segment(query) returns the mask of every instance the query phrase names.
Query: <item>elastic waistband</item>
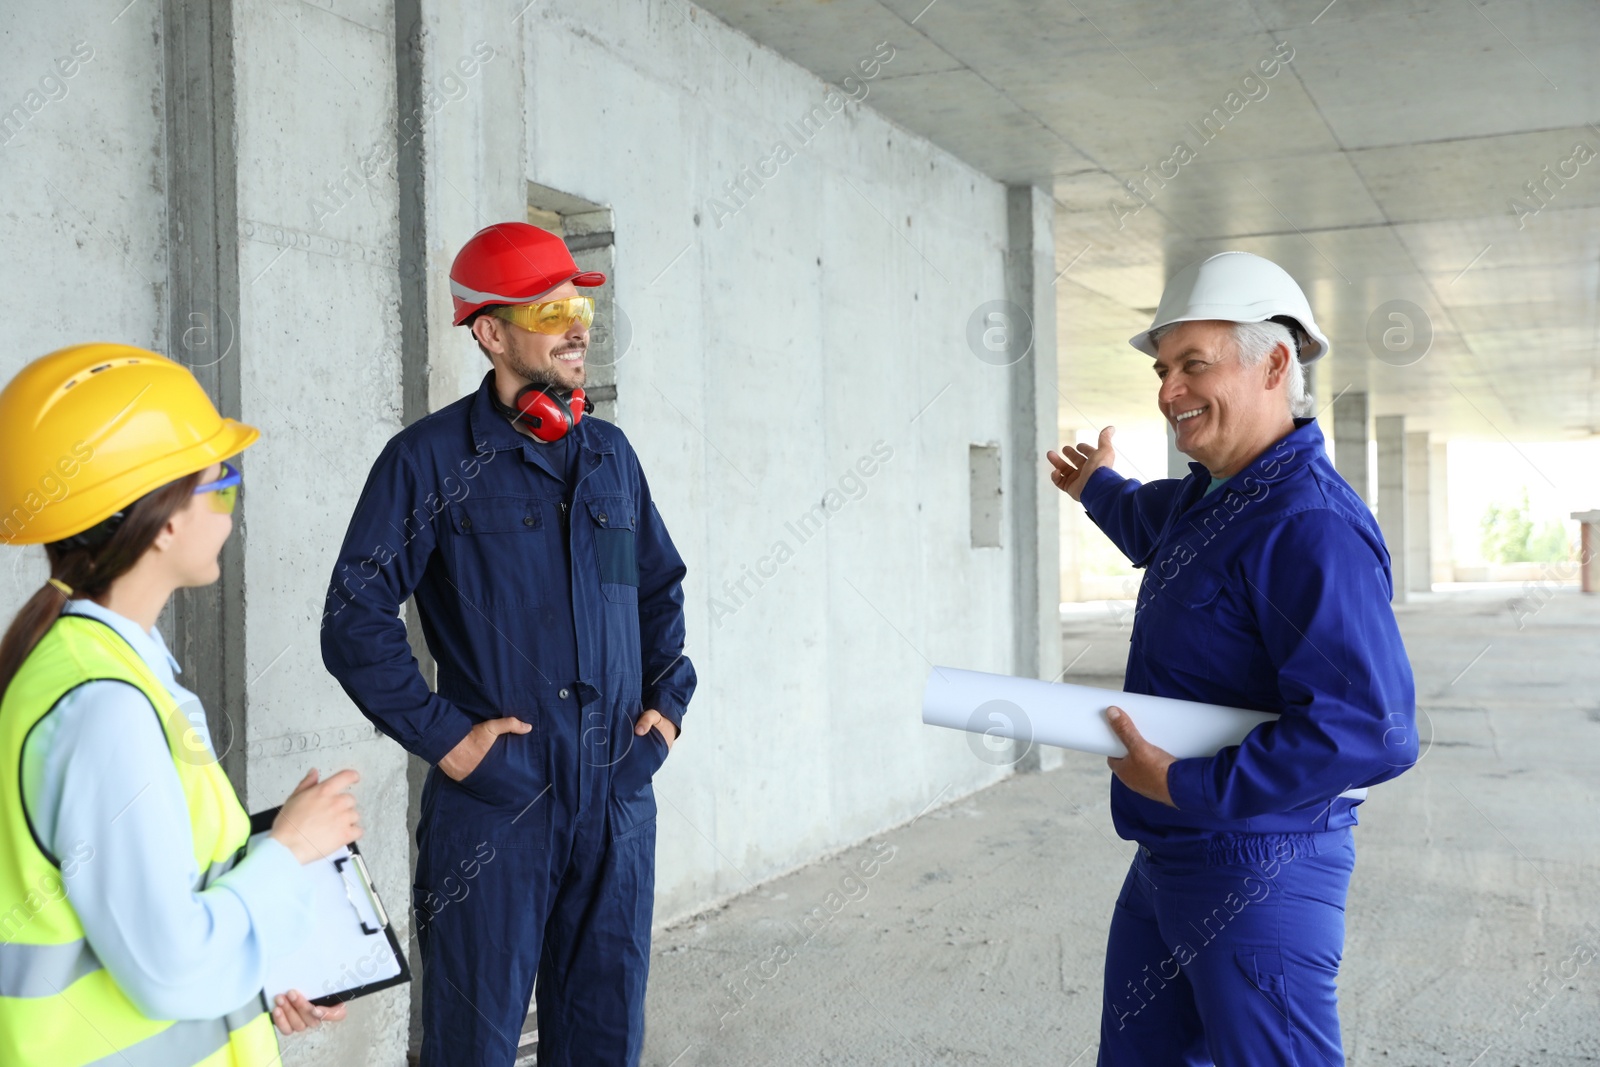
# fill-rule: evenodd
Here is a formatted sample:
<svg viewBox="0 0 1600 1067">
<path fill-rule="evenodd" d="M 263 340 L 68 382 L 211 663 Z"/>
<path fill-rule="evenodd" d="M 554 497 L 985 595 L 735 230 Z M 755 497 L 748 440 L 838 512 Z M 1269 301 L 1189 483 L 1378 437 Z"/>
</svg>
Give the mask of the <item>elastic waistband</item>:
<svg viewBox="0 0 1600 1067">
<path fill-rule="evenodd" d="M 1333 831 L 1298 833 L 1220 833 L 1189 841 L 1139 845 L 1141 856 L 1158 862 L 1201 863 L 1208 866 L 1245 864 L 1256 866 L 1324 853 L 1343 846 L 1351 837 L 1351 828 L 1345 827 Z"/>
</svg>

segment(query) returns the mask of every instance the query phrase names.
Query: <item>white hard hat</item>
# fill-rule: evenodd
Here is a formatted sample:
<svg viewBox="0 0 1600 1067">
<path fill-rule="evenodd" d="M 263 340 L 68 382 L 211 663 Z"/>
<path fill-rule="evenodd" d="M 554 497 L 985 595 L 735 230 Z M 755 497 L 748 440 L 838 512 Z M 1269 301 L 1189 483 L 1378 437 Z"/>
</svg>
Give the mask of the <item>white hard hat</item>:
<svg viewBox="0 0 1600 1067">
<path fill-rule="evenodd" d="M 1130 345 L 1154 358 L 1158 352 L 1149 334 L 1160 327 L 1179 322 L 1205 320 L 1257 323 L 1269 320 L 1293 319 L 1305 336 L 1298 338 L 1301 364 L 1309 364 L 1329 353 L 1330 343 L 1314 321 L 1306 296 L 1286 270 L 1269 260 L 1243 251 L 1222 252 L 1184 268 L 1167 284 L 1150 328 L 1129 340 Z"/>
</svg>

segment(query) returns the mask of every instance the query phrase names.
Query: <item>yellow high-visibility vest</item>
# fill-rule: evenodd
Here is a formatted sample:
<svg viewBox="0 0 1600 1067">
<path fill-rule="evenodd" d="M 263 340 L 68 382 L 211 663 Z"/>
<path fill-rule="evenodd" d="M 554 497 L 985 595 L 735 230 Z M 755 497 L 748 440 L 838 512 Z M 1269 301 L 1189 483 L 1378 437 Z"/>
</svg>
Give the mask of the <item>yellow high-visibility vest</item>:
<svg viewBox="0 0 1600 1067">
<path fill-rule="evenodd" d="M 146 1017 L 129 1000 L 94 953 L 66 893 L 62 864 L 74 865 L 82 857 L 49 855 L 34 835 L 22 801 L 20 768 L 23 745 L 31 729 L 73 689 L 95 680 L 121 680 L 144 692 L 161 722 L 188 807 L 195 856 L 204 887 L 231 867 L 249 837 L 249 820 L 230 783 L 169 694 L 138 654 L 107 624 L 90 617 L 67 614 L 55 622 L 23 664 L 0 702 L 0 1063 L 12 1067 L 268 1067 L 279 1061 L 276 1037 L 261 995 L 223 1017 L 207 1020 L 159 1020 Z"/>
</svg>

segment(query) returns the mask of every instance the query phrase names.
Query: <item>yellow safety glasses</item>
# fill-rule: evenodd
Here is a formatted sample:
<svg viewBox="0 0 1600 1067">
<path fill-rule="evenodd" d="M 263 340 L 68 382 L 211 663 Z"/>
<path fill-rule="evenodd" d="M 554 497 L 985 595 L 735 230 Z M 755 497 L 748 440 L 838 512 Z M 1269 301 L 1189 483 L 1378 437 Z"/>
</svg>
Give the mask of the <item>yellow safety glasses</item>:
<svg viewBox="0 0 1600 1067">
<path fill-rule="evenodd" d="M 235 509 L 242 479 L 242 473 L 224 461 L 222 475 L 218 480 L 198 486 L 194 490 L 195 495 L 205 495 L 211 509 L 219 513 L 232 514 Z"/>
<path fill-rule="evenodd" d="M 558 335 L 566 332 L 574 322 L 581 322 L 587 328 L 593 324 L 595 305 L 592 297 L 578 296 L 547 302 L 496 307 L 489 314 L 529 331 L 549 335 Z"/>
</svg>

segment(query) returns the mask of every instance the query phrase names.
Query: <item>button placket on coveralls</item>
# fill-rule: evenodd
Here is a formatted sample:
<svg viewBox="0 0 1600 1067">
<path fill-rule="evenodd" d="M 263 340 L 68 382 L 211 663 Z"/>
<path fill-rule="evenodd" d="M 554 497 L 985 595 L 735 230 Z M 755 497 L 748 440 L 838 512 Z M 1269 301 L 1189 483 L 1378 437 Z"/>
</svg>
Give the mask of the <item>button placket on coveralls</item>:
<svg viewBox="0 0 1600 1067">
<path fill-rule="evenodd" d="M 642 709 L 637 690 L 638 653 L 637 568 L 633 538 L 637 523 L 633 502 L 607 484 L 598 495 L 593 486 L 603 482 L 607 454 L 583 450 L 568 512 L 568 539 L 578 663 L 573 832 L 546 935 L 539 999 L 542 1061 L 557 1063 L 636 1062 L 642 1045 L 643 1006 L 654 883 L 654 802 L 648 779 L 667 754 L 665 743 L 654 729 L 642 739 L 632 733 Z M 632 570 L 633 586 L 620 581 L 623 570 Z M 597 586 L 600 596 L 582 595 Z"/>
</svg>

